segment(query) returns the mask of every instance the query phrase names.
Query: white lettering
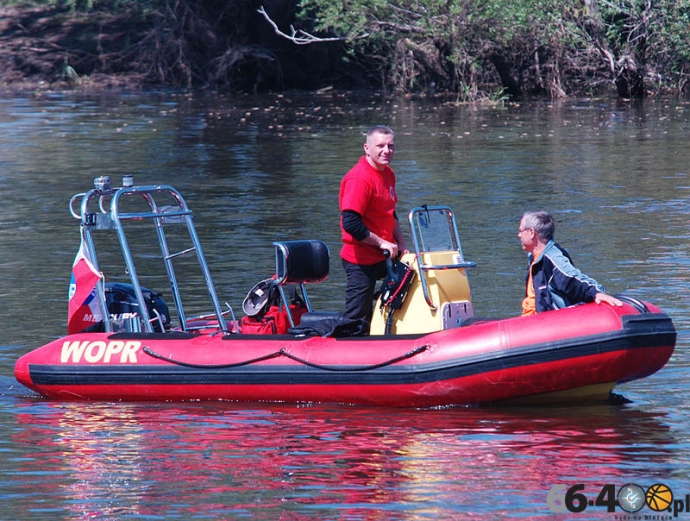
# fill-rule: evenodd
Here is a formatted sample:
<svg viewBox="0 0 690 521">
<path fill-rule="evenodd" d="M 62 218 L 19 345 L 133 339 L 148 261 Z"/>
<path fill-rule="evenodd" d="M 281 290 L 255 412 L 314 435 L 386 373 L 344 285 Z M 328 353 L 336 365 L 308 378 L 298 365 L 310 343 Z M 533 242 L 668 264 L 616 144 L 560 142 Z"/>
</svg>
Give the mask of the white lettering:
<svg viewBox="0 0 690 521">
<path fill-rule="evenodd" d="M 71 342 L 67 341 L 63 343 L 60 360 L 61 363 L 79 363 L 83 360 L 89 363 L 96 363 L 101 361 L 104 363 L 118 363 L 117 356 L 119 354 L 119 363 L 125 364 L 130 363 L 136 364 L 138 362 L 137 357 L 137 353 L 141 346 L 141 342 L 131 340 L 126 342 L 114 340 L 107 343 L 104 341 L 75 341 Z"/>
<path fill-rule="evenodd" d="M 110 314 L 110 319 L 113 320 L 119 320 L 132 319 L 138 317 L 138 313 L 131 313 L 127 312 L 129 313 L 114 314 Z"/>
<path fill-rule="evenodd" d="M 136 354 L 141 346 L 141 341 L 128 341 L 125 345 L 120 358 L 120 363 L 137 363 L 137 358 Z"/>
<path fill-rule="evenodd" d="M 86 361 L 91 363 L 95 363 L 101 360 L 105 352 L 106 348 L 106 343 L 103 341 L 96 341 L 90 343 L 87 348 L 84 354 L 84 357 Z"/>
<path fill-rule="evenodd" d="M 110 363 L 111 359 L 113 355 L 121 352 L 124 347 L 124 342 L 120 341 L 112 341 L 108 343 L 106 348 L 104 357 L 103 362 L 106 363 Z"/>
<path fill-rule="evenodd" d="M 88 341 L 78 342 L 80 341 L 74 341 L 70 343 L 69 341 L 65 341 L 62 347 L 60 363 L 67 363 L 72 356 L 72 363 L 78 363 L 82 356 L 84 351 L 89 343 Z"/>
</svg>

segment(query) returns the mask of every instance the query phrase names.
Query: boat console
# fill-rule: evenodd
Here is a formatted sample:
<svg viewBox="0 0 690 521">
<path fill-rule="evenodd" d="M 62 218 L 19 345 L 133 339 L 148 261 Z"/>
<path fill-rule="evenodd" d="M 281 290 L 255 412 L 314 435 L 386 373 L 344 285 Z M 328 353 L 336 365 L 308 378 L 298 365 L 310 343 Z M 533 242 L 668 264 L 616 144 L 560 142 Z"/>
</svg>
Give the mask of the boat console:
<svg viewBox="0 0 690 521">
<path fill-rule="evenodd" d="M 474 316 L 467 269 L 476 266 L 476 262 L 466 261 L 463 254 L 455 215 L 448 206 L 422 206 L 411 209 L 408 216 L 414 251 L 403 255 L 399 262 L 409 267 L 414 274 L 407 289 L 407 293 L 399 308 L 387 305 L 384 299 L 380 298 L 375 308 L 371 326 L 371 334 L 416 334 L 455 328 L 463 325 Z"/>
</svg>

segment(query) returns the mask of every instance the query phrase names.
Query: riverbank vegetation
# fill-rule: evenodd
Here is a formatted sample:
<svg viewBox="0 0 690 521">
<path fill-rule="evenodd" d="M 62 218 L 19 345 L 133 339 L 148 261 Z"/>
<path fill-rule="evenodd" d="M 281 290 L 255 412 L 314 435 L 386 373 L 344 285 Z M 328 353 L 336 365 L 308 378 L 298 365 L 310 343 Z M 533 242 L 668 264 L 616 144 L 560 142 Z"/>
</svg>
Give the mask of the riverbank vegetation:
<svg viewBox="0 0 690 521">
<path fill-rule="evenodd" d="M 10 85 L 25 82 L 69 86 L 105 85 L 158 86 L 212 89 L 222 91 L 262 91 L 372 88 L 391 93 L 443 97 L 464 101 L 541 96 L 551 98 L 615 93 L 622 98 L 642 98 L 649 95 L 687 93 L 690 77 L 690 0 L 314 0 L 34 0 L 30 5 L 0 0 L 0 83 Z"/>
</svg>

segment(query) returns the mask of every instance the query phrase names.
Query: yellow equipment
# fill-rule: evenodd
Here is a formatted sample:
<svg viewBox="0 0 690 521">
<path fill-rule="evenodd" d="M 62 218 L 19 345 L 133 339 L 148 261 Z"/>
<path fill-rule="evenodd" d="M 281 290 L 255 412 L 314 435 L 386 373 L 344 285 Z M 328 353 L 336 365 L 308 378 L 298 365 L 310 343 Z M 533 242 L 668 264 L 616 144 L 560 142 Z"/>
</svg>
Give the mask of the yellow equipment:
<svg viewBox="0 0 690 521">
<path fill-rule="evenodd" d="M 405 254 L 398 262 L 403 262 L 413 270 L 414 274 L 400 308 L 396 309 L 379 298 L 375 307 L 370 330 L 370 335 L 425 333 L 458 327 L 474 316 L 472 307 L 470 286 L 466 269 L 475 266 L 474 262 L 465 261 L 462 251 L 455 218 L 451 209 L 444 206 L 424 206 L 412 209 L 408 215 L 415 252 Z"/>
</svg>

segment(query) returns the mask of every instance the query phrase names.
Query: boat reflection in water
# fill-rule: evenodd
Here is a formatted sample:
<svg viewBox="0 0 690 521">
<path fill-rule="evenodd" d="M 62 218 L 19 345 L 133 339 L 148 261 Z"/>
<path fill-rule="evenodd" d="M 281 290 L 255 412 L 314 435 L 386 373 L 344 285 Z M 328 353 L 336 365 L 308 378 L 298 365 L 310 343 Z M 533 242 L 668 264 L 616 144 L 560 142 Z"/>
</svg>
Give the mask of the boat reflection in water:
<svg viewBox="0 0 690 521">
<path fill-rule="evenodd" d="M 576 416 L 571 410 L 552 408 L 426 410 L 422 411 L 316 406 L 300 408 L 280 405 L 252 409 L 226 404 L 122 404 L 46 403 L 16 417 L 22 428 L 13 437 L 29 449 L 15 471 L 23 478 L 15 497 L 31 513 L 38 501 L 53 512 L 70 512 L 70 519 L 120 519 L 128 516 L 195 519 L 397 519 L 452 519 L 461 512 L 467 520 L 503 515 L 549 515 L 546 497 L 552 485 L 584 483 L 625 485 L 632 477 L 625 469 L 643 468 L 651 456 L 658 465 L 671 455 L 672 438 L 666 426 L 653 416 L 622 406 L 579 407 Z M 31 476 L 51 474 L 51 481 L 37 479 L 35 489 Z"/>
</svg>

